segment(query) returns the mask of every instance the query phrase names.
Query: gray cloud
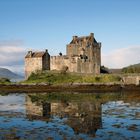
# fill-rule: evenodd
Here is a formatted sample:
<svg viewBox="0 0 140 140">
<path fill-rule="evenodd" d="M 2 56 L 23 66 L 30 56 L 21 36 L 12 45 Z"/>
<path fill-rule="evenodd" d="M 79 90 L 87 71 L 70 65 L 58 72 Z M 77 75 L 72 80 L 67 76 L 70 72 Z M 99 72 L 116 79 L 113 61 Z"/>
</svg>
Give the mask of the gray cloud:
<svg viewBox="0 0 140 140">
<path fill-rule="evenodd" d="M 0 67 L 2 67 L 9 68 L 9 69 L 14 71 L 17 72 L 23 73 L 24 57 L 26 53 L 26 49 L 23 46 L 22 42 L 20 41 L 1 41 L 0 44 Z"/>
<path fill-rule="evenodd" d="M 102 56 L 102 65 L 104 65 L 110 68 L 121 68 L 129 65 L 134 64 L 140 63 L 140 46 L 135 46 L 137 47 L 130 47 L 117 49 L 108 53 L 109 54 L 104 54 L 103 52 Z"/>
</svg>

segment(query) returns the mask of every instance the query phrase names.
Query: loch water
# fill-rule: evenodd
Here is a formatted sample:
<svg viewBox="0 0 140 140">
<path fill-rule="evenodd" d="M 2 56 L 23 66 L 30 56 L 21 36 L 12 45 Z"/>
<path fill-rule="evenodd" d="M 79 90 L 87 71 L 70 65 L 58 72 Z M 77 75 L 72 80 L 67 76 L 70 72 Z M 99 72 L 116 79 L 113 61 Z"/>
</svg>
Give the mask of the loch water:
<svg viewBox="0 0 140 140">
<path fill-rule="evenodd" d="M 130 139 L 135 140 L 140 140 L 140 92 L 129 92 L 127 93 L 119 92 L 117 93 L 27 93 L 0 93 L 0 140 L 117 140 L 126 140 Z"/>
</svg>

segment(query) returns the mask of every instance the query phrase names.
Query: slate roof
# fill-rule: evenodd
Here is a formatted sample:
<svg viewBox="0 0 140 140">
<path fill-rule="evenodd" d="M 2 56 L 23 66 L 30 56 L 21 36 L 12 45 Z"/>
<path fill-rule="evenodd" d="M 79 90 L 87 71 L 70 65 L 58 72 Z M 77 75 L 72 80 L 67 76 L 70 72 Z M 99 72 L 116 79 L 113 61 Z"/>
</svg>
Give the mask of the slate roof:
<svg viewBox="0 0 140 140">
<path fill-rule="evenodd" d="M 37 57 L 35 58 L 39 57 L 43 57 L 45 53 L 46 52 L 32 52 L 32 58 L 34 58 Z M 30 58 L 30 54 L 29 53 L 24 57 L 26 58 Z"/>
<path fill-rule="evenodd" d="M 85 36 L 81 37 L 78 37 L 74 39 L 69 43 L 71 44 L 75 44 L 76 42 L 79 43 L 84 41 L 84 39 L 85 39 L 90 42 L 91 40 L 91 36 Z M 97 43 L 96 39 L 94 37 L 94 43 Z"/>
</svg>

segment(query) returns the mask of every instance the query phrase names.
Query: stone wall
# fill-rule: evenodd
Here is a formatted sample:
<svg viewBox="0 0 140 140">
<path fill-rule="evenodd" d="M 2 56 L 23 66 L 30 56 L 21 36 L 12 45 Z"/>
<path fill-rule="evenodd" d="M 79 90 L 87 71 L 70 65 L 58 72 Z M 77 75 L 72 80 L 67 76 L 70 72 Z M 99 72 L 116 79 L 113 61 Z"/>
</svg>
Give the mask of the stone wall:
<svg viewBox="0 0 140 140">
<path fill-rule="evenodd" d="M 51 56 L 50 59 L 50 70 L 56 70 L 61 71 L 62 70 L 64 66 L 69 66 L 70 61 L 69 63 L 69 58 L 65 56 Z"/>
<path fill-rule="evenodd" d="M 25 78 L 27 79 L 31 73 L 37 71 L 38 70 L 42 70 L 43 68 L 42 57 L 37 57 L 39 58 L 26 58 L 25 61 Z"/>
<path fill-rule="evenodd" d="M 126 84 L 131 84 L 140 85 L 140 76 L 124 76 L 122 79 L 125 85 Z"/>
<path fill-rule="evenodd" d="M 95 65 L 94 62 L 89 61 L 91 60 L 86 60 L 79 58 L 81 57 L 76 56 L 72 57 L 73 56 L 69 57 L 71 56 L 68 57 L 64 56 L 51 56 L 50 62 L 50 66 L 51 70 L 56 70 L 61 71 L 64 66 L 67 66 L 68 67 L 68 71 L 70 72 L 83 73 L 88 73 L 99 74 L 100 72 L 100 65 Z"/>
</svg>

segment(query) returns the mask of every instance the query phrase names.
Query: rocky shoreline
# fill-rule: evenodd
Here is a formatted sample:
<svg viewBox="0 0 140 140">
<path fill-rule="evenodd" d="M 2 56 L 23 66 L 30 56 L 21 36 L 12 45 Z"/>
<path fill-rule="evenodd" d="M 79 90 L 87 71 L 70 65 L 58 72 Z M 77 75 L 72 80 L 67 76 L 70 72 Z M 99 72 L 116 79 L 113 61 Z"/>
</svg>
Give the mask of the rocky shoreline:
<svg viewBox="0 0 140 140">
<path fill-rule="evenodd" d="M 121 84 L 115 84 L 109 83 L 105 84 L 97 83 L 99 84 L 87 83 L 75 83 L 71 84 L 55 85 L 51 85 L 43 83 L 39 84 L 12 84 L 8 85 L 4 84 L 0 84 L 0 92 L 6 92 L 13 93 L 17 92 L 20 93 L 24 93 L 43 92 L 73 92 L 90 93 L 101 93 L 110 92 L 127 91 L 140 91 L 140 85 L 128 84 L 129 85 Z"/>
</svg>

